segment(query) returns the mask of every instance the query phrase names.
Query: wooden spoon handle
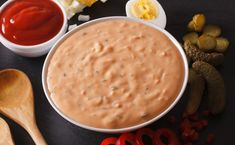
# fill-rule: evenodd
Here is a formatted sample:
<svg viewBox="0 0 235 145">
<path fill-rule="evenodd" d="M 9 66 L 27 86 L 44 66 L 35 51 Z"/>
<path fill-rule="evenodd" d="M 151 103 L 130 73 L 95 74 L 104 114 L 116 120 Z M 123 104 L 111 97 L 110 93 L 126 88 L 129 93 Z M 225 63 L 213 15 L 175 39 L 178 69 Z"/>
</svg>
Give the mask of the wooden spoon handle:
<svg viewBox="0 0 235 145">
<path fill-rule="evenodd" d="M 32 123 L 34 124 L 32 124 L 26 129 L 31 136 L 34 141 L 36 145 L 47 145 L 46 141 L 45 140 L 39 130 L 36 124 Z"/>
<path fill-rule="evenodd" d="M 14 145 L 13 139 L 12 138 L 9 126 L 8 125 L 6 121 L 5 123 L 5 120 L 0 117 L 0 145 Z"/>
</svg>

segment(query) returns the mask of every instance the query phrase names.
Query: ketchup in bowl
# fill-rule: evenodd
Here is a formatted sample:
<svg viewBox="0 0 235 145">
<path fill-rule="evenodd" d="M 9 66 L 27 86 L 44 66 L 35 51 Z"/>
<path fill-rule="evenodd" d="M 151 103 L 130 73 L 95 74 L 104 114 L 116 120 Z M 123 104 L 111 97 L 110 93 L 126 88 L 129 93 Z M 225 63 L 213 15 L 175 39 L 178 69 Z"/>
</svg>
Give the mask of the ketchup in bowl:
<svg viewBox="0 0 235 145">
<path fill-rule="evenodd" d="M 62 11 L 58 5 L 52 0 L 18 0 L 14 1 L 5 7 L 0 14 L 0 22 L 1 28 L 0 33 L 7 39 L 12 42 L 16 44 L 23 45 L 35 45 L 40 44 L 49 40 L 55 36 L 59 32 L 62 27 L 64 18 Z"/>
</svg>

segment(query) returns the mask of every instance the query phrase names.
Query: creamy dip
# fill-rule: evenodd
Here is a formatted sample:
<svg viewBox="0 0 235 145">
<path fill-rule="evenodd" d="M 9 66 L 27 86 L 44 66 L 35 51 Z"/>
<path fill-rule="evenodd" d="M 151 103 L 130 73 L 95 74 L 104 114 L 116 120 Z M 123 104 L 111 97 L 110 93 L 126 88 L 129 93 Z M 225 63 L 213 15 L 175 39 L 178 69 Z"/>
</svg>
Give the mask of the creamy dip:
<svg viewBox="0 0 235 145">
<path fill-rule="evenodd" d="M 95 23 L 75 32 L 60 44 L 51 59 L 49 65 L 47 75 L 47 83 L 51 98 L 58 108 L 68 117 L 78 122 L 89 126 L 101 128 L 121 128 L 128 127 L 142 123 L 155 117 L 161 113 L 173 103 L 179 93 L 183 83 L 184 75 L 184 64 L 180 53 L 176 47 L 165 34 L 149 26 L 139 23 L 126 20 L 110 20 L 108 21 Z"/>
</svg>

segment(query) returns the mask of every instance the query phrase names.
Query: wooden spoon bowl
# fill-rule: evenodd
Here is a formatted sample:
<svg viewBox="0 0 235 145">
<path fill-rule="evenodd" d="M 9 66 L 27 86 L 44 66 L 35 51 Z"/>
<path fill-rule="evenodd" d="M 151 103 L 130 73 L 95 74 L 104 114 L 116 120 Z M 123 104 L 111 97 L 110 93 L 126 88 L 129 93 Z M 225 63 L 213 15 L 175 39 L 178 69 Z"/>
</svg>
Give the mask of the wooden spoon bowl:
<svg viewBox="0 0 235 145">
<path fill-rule="evenodd" d="M 0 107 L 5 108 L 13 108 L 21 104 L 29 98 L 31 91 L 31 85 L 30 87 L 26 87 L 24 86 L 28 86 L 29 80 L 27 79 L 22 79 L 22 77 L 25 77 L 23 73 L 17 72 L 16 74 L 15 70 L 5 70 L 0 72 Z"/>
<path fill-rule="evenodd" d="M 26 74 L 18 70 L 12 69 L 8 69 L 6 70 L 0 71 L 0 112 L 6 116 L 10 118 L 27 130 L 37 145 L 46 145 L 46 143 L 38 128 L 36 124 L 34 110 L 34 100 L 32 86 L 30 81 Z"/>
</svg>

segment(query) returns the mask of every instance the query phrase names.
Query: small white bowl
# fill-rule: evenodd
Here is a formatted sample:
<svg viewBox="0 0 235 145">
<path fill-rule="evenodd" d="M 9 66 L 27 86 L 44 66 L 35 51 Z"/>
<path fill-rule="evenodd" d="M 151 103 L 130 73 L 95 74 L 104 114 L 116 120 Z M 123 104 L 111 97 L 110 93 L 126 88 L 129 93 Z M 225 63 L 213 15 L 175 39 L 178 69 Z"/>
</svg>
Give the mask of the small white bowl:
<svg viewBox="0 0 235 145">
<path fill-rule="evenodd" d="M 139 0 L 129 0 L 126 4 L 126 13 L 127 17 L 129 17 L 137 19 L 148 22 L 152 23 L 163 29 L 165 29 L 167 21 L 166 13 L 165 12 L 163 8 L 160 3 L 156 0 L 153 0 L 154 6 L 155 4 L 158 9 L 158 15 L 155 19 L 151 20 L 144 20 L 136 17 L 132 14 L 131 10 L 131 6 Z"/>
<path fill-rule="evenodd" d="M 67 27 L 67 20 L 66 13 L 63 7 L 60 3 L 55 0 L 53 0 L 54 3 L 58 5 L 61 10 L 63 14 L 63 24 L 60 30 L 54 37 L 47 41 L 36 45 L 22 45 L 16 44 L 8 40 L 1 34 L 0 35 L 0 40 L 3 45 L 15 53 L 22 56 L 29 57 L 38 57 L 48 53 L 52 46 L 66 33 Z M 16 0 L 7 0 L 0 8 L 0 13 L 4 10 L 6 6 L 15 1 Z"/>
<path fill-rule="evenodd" d="M 186 56 L 181 46 L 175 38 L 169 33 L 166 30 L 162 29 L 155 25 L 144 21 L 127 17 L 119 16 L 112 16 L 114 17 L 109 17 L 101 18 L 94 20 L 90 21 L 80 25 L 74 29 L 69 32 L 56 43 L 50 51 L 44 63 L 42 74 L 42 83 L 45 94 L 48 100 L 51 105 L 56 111 L 59 114 L 65 119 L 70 122 L 78 126 L 89 130 L 106 133 L 116 133 L 127 132 L 135 130 L 143 127 L 150 124 L 159 119 L 171 110 L 177 103 L 181 97 L 186 87 L 188 79 L 188 64 Z M 50 61 L 57 49 L 60 44 L 69 37 L 75 32 L 79 30 L 84 29 L 83 28 L 96 23 L 101 22 L 112 20 L 121 20 L 125 20 L 137 22 L 138 22 L 143 24 L 154 28 L 160 31 L 166 35 L 175 45 L 181 54 L 184 65 L 184 78 L 182 87 L 179 93 L 173 103 L 165 110 L 154 118 L 143 123 L 129 127 L 123 128 L 115 129 L 97 128 L 86 125 L 73 120 L 60 110 L 53 101 L 50 95 L 50 93 L 48 89 L 47 80 L 47 76 L 48 68 Z"/>
</svg>

